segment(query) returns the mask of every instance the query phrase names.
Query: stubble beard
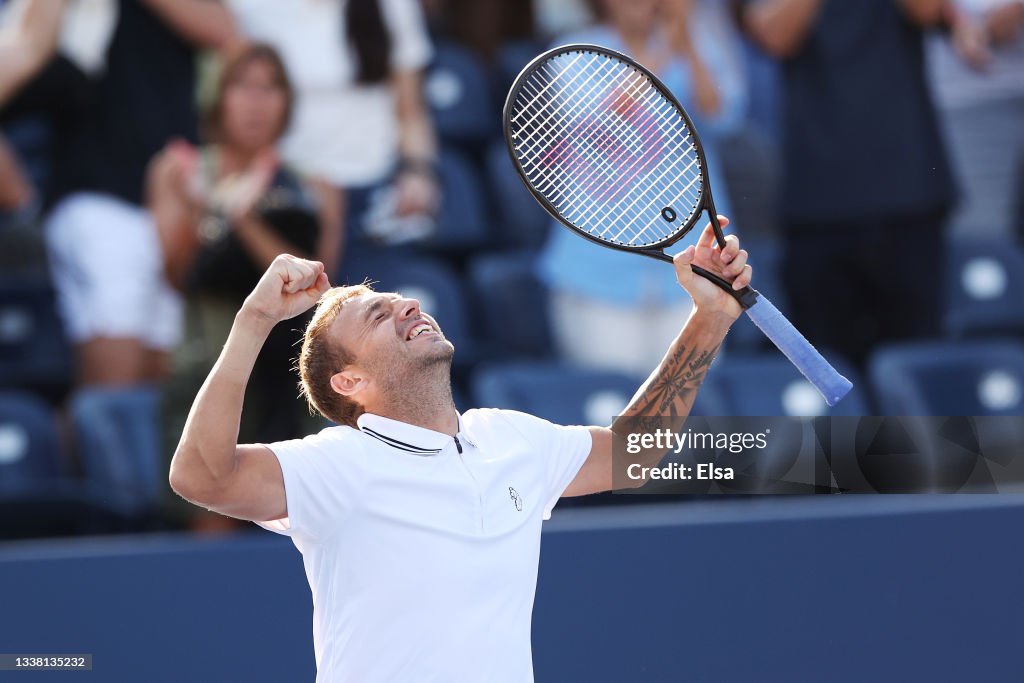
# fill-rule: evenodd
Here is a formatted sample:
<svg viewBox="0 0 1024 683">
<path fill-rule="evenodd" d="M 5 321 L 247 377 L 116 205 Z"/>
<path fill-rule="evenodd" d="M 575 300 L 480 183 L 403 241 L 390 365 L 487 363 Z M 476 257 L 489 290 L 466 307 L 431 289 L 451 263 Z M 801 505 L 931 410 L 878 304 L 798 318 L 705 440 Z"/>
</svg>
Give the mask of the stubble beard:
<svg viewBox="0 0 1024 683">
<path fill-rule="evenodd" d="M 452 408 L 454 404 L 451 391 L 451 370 L 454 348 L 449 342 L 445 342 L 442 347 L 420 356 L 402 358 L 400 362 L 389 363 L 388 367 L 380 368 L 377 374 L 380 378 L 389 407 L 394 413 L 406 416 L 411 421 L 422 416 L 430 416 L 439 411 Z"/>
</svg>

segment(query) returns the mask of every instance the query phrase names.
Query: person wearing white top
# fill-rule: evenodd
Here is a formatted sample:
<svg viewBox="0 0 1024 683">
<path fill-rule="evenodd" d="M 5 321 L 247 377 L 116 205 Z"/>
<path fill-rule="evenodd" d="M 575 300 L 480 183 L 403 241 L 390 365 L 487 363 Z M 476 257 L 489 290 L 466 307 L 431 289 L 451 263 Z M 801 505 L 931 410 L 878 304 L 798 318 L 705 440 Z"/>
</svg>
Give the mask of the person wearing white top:
<svg viewBox="0 0 1024 683">
<path fill-rule="evenodd" d="M 559 499 L 624 487 L 625 475 L 612 468 L 613 431 L 623 434 L 641 418 L 663 418 L 680 428 L 724 336 L 741 311 L 735 299 L 690 270 L 691 262 L 709 268 L 740 288 L 750 283 L 751 269 L 734 235 L 720 250 L 708 224 L 699 242 L 674 258 L 677 278 L 695 302 L 693 313 L 659 365 L 612 427 L 564 427 L 522 413 L 504 410 L 455 410 L 449 377 L 454 349 L 434 320 L 412 299 L 359 286 L 331 288 L 322 264 L 282 254 L 272 264 L 239 311 L 224 350 L 196 398 L 171 465 L 169 479 L 176 493 L 197 504 L 289 536 L 302 555 L 314 602 L 314 645 L 319 681 L 407 681 L 517 683 L 533 680 L 530 632 L 539 556 L 541 524 Z M 262 343 L 273 326 L 316 305 L 305 334 L 298 364 L 303 388 L 312 407 L 338 425 L 304 439 L 261 445 L 236 445 L 245 384 Z M 644 450 L 639 459 L 654 464 L 664 453 Z"/>
<path fill-rule="evenodd" d="M 441 198 L 436 177 L 437 143 L 422 95 L 421 73 L 433 54 L 420 6 L 413 0 L 226 0 L 244 36 L 273 45 L 281 54 L 298 95 L 292 123 L 281 147 L 284 160 L 304 173 L 323 178 L 346 191 L 349 222 L 358 222 L 373 190 L 389 183 L 394 188 L 396 212 L 401 215 L 434 213 Z"/>
<path fill-rule="evenodd" d="M 956 237 L 1010 239 L 1015 227 L 1024 232 L 1024 107 L 1024 0 L 955 0 L 951 36 L 932 35 L 928 47 L 931 85 L 944 126 L 946 139 L 961 192 L 958 205 L 952 216 L 951 229 Z"/>
</svg>

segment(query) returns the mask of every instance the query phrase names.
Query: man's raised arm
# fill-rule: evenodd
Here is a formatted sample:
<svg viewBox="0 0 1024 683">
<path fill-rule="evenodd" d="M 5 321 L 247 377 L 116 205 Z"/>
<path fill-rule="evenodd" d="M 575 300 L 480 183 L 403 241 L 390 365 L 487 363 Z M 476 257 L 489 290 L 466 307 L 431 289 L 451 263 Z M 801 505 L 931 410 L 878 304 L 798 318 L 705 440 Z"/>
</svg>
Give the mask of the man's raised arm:
<svg viewBox="0 0 1024 683">
<path fill-rule="evenodd" d="M 170 486 L 182 497 L 196 504 L 226 515 L 242 519 L 262 521 L 288 516 L 283 478 L 277 458 L 264 446 L 237 444 L 245 388 L 258 354 L 271 330 L 278 322 L 297 316 L 312 307 L 329 286 L 323 264 L 281 254 L 272 263 L 238 312 L 224 348 L 194 401 L 170 468 Z"/>
<path fill-rule="evenodd" d="M 591 427 L 593 446 L 588 458 L 562 496 L 575 496 L 611 490 L 616 482 L 613 470 L 613 441 L 615 433 L 624 436 L 638 430 L 650 432 L 663 428 L 680 429 L 689 414 L 698 390 L 728 331 L 742 311 L 736 300 L 709 281 L 694 274 L 690 266 L 695 263 L 733 283 L 734 289 L 741 289 L 751 283 L 752 269 L 747 263 L 747 252 L 740 249 L 736 236 L 728 235 L 726 248 L 719 250 L 709 223 L 695 248 L 691 247 L 674 257 L 677 278 L 694 300 L 694 311 L 658 367 L 640 388 L 622 414 L 610 428 Z M 656 466 L 665 453 L 664 449 L 648 449 L 633 457 L 633 461 L 652 467 Z M 638 479 L 630 485 L 640 486 L 646 481 Z M 728 225 L 728 220 L 720 216 L 722 227 Z"/>
</svg>

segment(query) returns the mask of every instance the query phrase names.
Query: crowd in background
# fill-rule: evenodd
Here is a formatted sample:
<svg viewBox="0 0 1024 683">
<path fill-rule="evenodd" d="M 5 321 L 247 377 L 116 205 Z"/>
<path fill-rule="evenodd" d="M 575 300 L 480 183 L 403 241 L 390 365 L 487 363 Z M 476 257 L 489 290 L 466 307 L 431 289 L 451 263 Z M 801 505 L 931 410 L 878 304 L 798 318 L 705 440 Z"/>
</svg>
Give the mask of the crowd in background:
<svg viewBox="0 0 1024 683">
<path fill-rule="evenodd" d="M 443 186 L 444 161 L 458 155 L 474 175 L 487 176 L 498 141 L 501 99 L 517 69 L 546 46 L 571 42 L 598 43 L 630 54 L 657 73 L 692 115 L 705 145 L 717 207 L 749 242 L 778 249 L 781 291 L 793 322 L 812 340 L 862 369 L 875 347 L 894 340 L 942 337 L 945 307 L 940 285 L 950 237 L 1013 243 L 1024 234 L 1024 2 L 1003 0 L 288 0 L 0 0 L 0 263 L 5 278 L 42 270 L 55 290 L 57 310 L 73 353 L 73 377 L 67 390 L 48 397 L 64 421 L 70 468 L 107 487 L 118 514 L 146 525 L 166 504 L 165 466 L 191 400 L 219 352 L 238 306 L 276 253 L 286 252 L 323 261 L 336 284 L 361 282 L 370 263 L 438 255 L 431 245 L 446 229 L 444 208 L 467 200 Z M 598 248 L 545 221 L 537 240 L 525 245 L 545 297 L 556 353 L 574 365 L 646 375 L 689 315 L 690 303 L 662 263 Z M 302 319 L 280 326 L 267 342 L 247 394 L 242 440 L 272 442 L 320 429 L 299 399 L 292 367 Z M 430 112 L 450 84 L 429 77 L 431 65 L 449 49 L 468 55 L 481 73 L 493 129 L 475 139 Z M 486 197 L 482 242 L 439 254 L 455 272 L 464 272 L 474 256 L 508 246 L 492 231 L 516 218 L 497 216 L 502 200 Z M 199 516 L 193 526 L 218 523 Z"/>
</svg>

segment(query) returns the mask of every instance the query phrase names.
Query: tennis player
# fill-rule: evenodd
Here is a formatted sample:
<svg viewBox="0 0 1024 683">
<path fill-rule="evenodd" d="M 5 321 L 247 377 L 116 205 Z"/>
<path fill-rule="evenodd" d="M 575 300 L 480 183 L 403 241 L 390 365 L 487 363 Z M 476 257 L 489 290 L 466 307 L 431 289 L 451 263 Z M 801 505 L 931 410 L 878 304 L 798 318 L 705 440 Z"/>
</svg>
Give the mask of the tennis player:
<svg viewBox="0 0 1024 683">
<path fill-rule="evenodd" d="M 450 370 L 454 347 L 415 300 L 361 286 L 331 288 L 321 264 L 282 254 L 277 257 L 239 310 L 223 352 L 197 396 L 170 468 L 170 486 L 193 503 L 291 537 L 302 555 L 314 602 L 314 646 L 319 682 L 371 682 L 522 683 L 533 680 L 530 632 L 542 525 L 561 496 L 578 496 L 612 489 L 612 431 L 620 427 L 559 426 L 520 412 L 484 409 L 458 413 L 451 397 Z M 698 243 L 675 257 L 676 277 L 695 302 L 693 313 L 653 374 L 634 397 L 623 415 L 685 417 L 723 338 L 742 309 L 731 296 L 690 270 L 693 262 L 726 278 L 738 289 L 750 284 L 751 268 L 734 235 L 720 251 L 709 224 Z M 244 390 L 261 345 L 274 325 L 309 309 L 318 306 L 307 328 L 299 360 L 302 387 L 313 408 L 338 425 L 303 439 L 262 445 L 237 445 Z"/>
</svg>

